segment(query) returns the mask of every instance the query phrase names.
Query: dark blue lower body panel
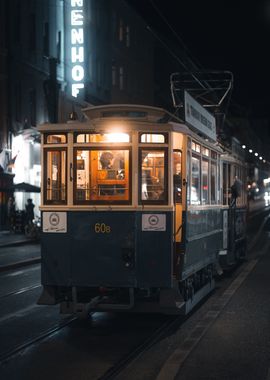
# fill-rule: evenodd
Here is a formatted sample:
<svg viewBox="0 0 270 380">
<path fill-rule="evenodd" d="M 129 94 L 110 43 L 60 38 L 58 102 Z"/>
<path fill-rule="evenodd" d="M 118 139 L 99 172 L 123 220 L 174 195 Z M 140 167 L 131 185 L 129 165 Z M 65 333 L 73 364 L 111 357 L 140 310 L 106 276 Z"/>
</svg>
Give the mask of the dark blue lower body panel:
<svg viewBox="0 0 270 380">
<path fill-rule="evenodd" d="M 63 233 L 42 232 L 42 284 L 50 286 L 111 287 L 171 287 L 172 281 L 172 212 L 162 212 L 151 214 L 147 212 L 96 211 L 98 212 L 79 211 L 75 212 L 67 212 L 67 231 Z"/>
</svg>

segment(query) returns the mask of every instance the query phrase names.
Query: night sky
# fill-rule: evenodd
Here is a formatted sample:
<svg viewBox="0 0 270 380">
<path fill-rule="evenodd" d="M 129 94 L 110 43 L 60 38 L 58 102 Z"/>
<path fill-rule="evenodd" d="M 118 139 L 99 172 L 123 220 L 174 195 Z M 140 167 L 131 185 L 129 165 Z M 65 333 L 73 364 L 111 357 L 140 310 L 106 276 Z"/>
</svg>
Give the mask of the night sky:
<svg viewBox="0 0 270 380">
<path fill-rule="evenodd" d="M 232 95 L 232 103 L 245 107 L 255 116 L 270 116 L 270 97 L 269 93 L 270 85 L 270 0 L 245 1 L 241 0 L 203 0 L 180 0 L 176 1 L 170 0 L 128 0 L 144 17 L 149 25 L 166 38 L 173 38 L 180 45 L 184 45 L 192 59 L 205 69 L 220 70 L 227 70 L 232 72 L 234 76 L 234 89 Z M 179 39 L 173 37 L 170 27 L 177 33 Z"/>
</svg>

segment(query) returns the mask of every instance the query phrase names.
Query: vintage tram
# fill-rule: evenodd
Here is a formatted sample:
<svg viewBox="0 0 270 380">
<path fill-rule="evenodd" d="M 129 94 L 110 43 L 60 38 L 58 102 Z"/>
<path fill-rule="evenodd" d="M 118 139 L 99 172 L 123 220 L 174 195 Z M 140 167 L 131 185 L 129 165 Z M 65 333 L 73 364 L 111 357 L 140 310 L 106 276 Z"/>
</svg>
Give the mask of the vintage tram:
<svg viewBox="0 0 270 380">
<path fill-rule="evenodd" d="M 41 260 L 43 291 L 37 303 L 49 305 L 60 303 L 60 312 L 82 314 L 92 311 L 105 310 L 172 313 L 186 313 L 214 288 L 214 278 L 219 258 L 229 258 L 233 238 L 229 224 L 232 214 L 227 195 L 228 180 L 222 176 L 221 168 L 228 172 L 229 159 L 216 142 L 212 142 L 191 130 L 179 119 L 162 109 L 153 107 L 134 105 L 105 105 L 85 108 L 86 122 L 71 121 L 65 124 L 47 124 L 40 126 L 42 153 L 42 200 L 40 209 L 42 215 Z M 227 184 L 222 198 L 222 177 Z"/>
</svg>

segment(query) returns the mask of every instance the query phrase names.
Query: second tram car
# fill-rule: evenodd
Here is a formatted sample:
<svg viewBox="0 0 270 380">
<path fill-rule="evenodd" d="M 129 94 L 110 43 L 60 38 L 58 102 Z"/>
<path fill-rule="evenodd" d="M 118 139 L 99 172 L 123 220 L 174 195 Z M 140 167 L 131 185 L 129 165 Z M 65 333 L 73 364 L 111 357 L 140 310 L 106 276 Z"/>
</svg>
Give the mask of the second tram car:
<svg viewBox="0 0 270 380">
<path fill-rule="evenodd" d="M 85 108 L 86 122 L 69 122 L 65 124 L 47 124 L 40 127 L 42 147 L 42 235 L 41 239 L 43 291 L 38 304 L 60 304 L 61 313 L 82 313 L 99 310 L 174 313 L 186 313 L 214 288 L 214 276 L 220 257 L 226 265 L 232 262 L 231 254 L 241 254 L 244 243 L 244 230 L 238 240 L 230 226 L 235 217 L 228 195 L 228 169 L 231 175 L 237 166 L 218 145 L 200 137 L 172 115 L 160 108 L 131 105 L 112 105 Z M 244 216 L 244 204 L 238 215 Z"/>
</svg>

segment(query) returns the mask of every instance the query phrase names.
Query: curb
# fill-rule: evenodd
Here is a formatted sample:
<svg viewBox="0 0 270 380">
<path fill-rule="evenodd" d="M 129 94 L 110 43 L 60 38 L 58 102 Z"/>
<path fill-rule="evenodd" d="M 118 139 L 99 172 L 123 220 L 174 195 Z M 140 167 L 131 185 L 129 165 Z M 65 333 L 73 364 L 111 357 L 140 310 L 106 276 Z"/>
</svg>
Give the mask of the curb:
<svg viewBox="0 0 270 380">
<path fill-rule="evenodd" d="M 0 272 L 8 271 L 9 270 L 34 264 L 42 262 L 41 261 L 41 257 L 36 257 L 38 258 L 29 259 L 12 263 L 5 265 L 1 265 L 0 268 Z"/>
<path fill-rule="evenodd" d="M 41 242 L 38 240 L 28 239 L 30 240 L 24 240 L 12 241 L 4 243 L 0 243 L 0 248 L 5 247 L 9 247 L 21 245 L 26 244 L 37 243 L 37 244 Z"/>
</svg>

